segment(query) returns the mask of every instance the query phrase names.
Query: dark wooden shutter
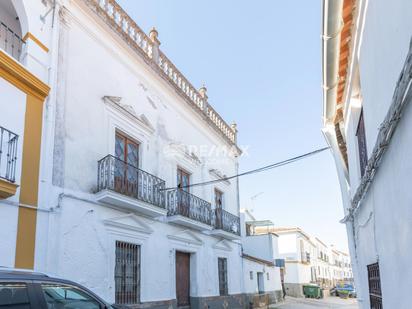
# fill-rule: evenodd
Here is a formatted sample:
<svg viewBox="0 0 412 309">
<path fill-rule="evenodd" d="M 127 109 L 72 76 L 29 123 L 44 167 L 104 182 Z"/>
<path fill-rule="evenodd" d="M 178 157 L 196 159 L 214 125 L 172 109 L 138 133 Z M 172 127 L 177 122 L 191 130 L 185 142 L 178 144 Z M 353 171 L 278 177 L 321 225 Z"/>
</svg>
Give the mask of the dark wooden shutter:
<svg viewBox="0 0 412 309">
<path fill-rule="evenodd" d="M 379 265 L 378 263 L 374 263 L 367 266 L 368 272 L 369 291 L 370 299 L 370 303 L 371 309 L 381 309 L 383 308 L 382 303 L 382 294 L 381 289 L 380 272 Z"/>
<path fill-rule="evenodd" d="M 118 241 L 116 241 L 116 249 L 115 256 L 116 254 L 115 275 L 115 302 L 118 304 L 134 304 L 139 303 L 140 299 L 140 247 L 139 245 Z"/>
<path fill-rule="evenodd" d="M 368 159 L 366 140 L 365 126 L 364 124 L 363 109 L 360 116 L 356 134 L 358 142 L 359 157 L 360 165 L 361 176 L 363 176 L 367 167 Z"/>
<path fill-rule="evenodd" d="M 228 288 L 227 269 L 227 259 L 225 258 L 218 258 L 218 267 L 219 287 L 219 291 L 220 295 L 228 295 Z"/>
</svg>

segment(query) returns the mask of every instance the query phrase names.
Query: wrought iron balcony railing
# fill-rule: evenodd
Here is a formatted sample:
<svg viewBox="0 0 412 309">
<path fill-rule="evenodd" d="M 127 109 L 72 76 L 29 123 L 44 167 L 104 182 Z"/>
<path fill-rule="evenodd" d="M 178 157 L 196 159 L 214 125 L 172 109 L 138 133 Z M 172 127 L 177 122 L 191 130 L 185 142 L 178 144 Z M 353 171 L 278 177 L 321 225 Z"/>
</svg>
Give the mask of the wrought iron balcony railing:
<svg viewBox="0 0 412 309">
<path fill-rule="evenodd" d="M 16 163 L 17 159 L 17 155 L 18 135 L 0 126 L 0 177 L 14 183 L 15 181 Z"/>
<path fill-rule="evenodd" d="M 168 216 L 179 215 L 192 219 L 205 224 L 211 225 L 211 204 L 208 202 L 200 198 L 181 189 L 175 189 L 167 192 L 168 210 Z"/>
<path fill-rule="evenodd" d="M 20 36 L 13 32 L 7 25 L 0 21 L 0 48 L 2 49 L 18 61 L 20 61 L 20 59 L 22 52 L 23 47 L 25 43 Z"/>
<path fill-rule="evenodd" d="M 220 229 L 227 232 L 235 234 L 240 236 L 240 218 L 220 208 L 216 208 L 213 212 L 213 225 L 215 229 Z"/>
<path fill-rule="evenodd" d="M 111 155 L 109 155 L 98 161 L 98 192 L 107 189 L 136 199 L 165 209 L 165 181 L 151 174 L 125 162 Z"/>
</svg>

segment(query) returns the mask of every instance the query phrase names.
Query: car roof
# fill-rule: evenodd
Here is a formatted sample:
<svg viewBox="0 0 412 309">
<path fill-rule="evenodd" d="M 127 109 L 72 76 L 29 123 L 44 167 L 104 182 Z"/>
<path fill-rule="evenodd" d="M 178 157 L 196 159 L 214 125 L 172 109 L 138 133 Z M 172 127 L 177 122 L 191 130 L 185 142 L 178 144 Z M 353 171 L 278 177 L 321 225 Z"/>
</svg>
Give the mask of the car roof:
<svg viewBox="0 0 412 309">
<path fill-rule="evenodd" d="M 9 281 L 39 281 L 47 283 L 65 284 L 75 286 L 85 290 L 104 303 L 104 300 L 93 292 L 87 288 L 75 282 L 68 280 L 50 276 L 44 273 L 34 271 L 25 269 L 21 269 L 2 267 L 0 265 L 0 283 L 2 280 Z"/>
<path fill-rule="evenodd" d="M 5 268 L 0 267 L 0 280 L 6 280 L 33 281 L 52 282 L 68 284 L 78 286 L 82 286 L 72 281 L 51 276 L 44 273 L 29 270 L 25 269 Z"/>
</svg>

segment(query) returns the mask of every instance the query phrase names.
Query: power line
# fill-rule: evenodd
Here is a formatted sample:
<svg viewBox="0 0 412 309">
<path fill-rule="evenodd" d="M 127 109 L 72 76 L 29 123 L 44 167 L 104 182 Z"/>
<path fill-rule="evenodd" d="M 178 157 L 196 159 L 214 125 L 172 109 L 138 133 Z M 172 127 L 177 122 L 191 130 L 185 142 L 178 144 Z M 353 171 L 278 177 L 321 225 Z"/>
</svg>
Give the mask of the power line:
<svg viewBox="0 0 412 309">
<path fill-rule="evenodd" d="M 243 176 L 257 173 L 265 171 L 293 163 L 308 157 L 320 153 L 330 148 L 328 147 L 324 147 L 295 157 L 265 166 L 238 174 L 231 176 L 209 181 L 192 184 L 186 186 L 172 187 L 164 189 L 163 190 L 183 189 L 186 188 L 213 184 L 225 181 Z"/>
</svg>

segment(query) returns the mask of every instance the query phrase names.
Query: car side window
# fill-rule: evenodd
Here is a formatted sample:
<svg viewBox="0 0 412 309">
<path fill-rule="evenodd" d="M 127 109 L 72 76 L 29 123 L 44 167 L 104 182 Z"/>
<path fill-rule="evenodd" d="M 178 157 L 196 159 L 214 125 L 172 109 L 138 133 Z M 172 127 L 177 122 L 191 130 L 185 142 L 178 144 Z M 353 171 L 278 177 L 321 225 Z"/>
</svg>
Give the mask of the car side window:
<svg viewBox="0 0 412 309">
<path fill-rule="evenodd" d="M 100 309 L 100 303 L 95 299 L 87 293 L 79 289 L 79 288 L 67 285 L 55 284 L 41 284 L 42 289 L 48 309 Z"/>
<path fill-rule="evenodd" d="M 22 283 L 0 283 L 0 308 L 4 308 L 27 309 L 31 308 L 26 284 Z"/>
</svg>

